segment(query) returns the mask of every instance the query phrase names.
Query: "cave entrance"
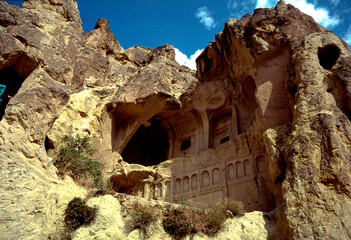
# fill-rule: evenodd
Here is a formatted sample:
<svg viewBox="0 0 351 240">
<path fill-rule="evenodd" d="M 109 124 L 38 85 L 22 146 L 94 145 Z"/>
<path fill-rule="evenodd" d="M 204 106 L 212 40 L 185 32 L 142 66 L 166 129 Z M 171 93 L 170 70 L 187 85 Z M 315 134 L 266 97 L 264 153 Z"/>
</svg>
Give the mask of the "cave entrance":
<svg viewBox="0 0 351 240">
<path fill-rule="evenodd" d="M 169 143 L 168 130 L 164 123 L 165 120 L 160 117 L 155 117 L 150 120 L 139 127 L 137 131 L 130 140 L 122 153 L 123 160 L 129 163 L 140 164 L 145 166 L 149 166 L 156 165 L 164 161 L 168 158 L 169 148 Z"/>
<path fill-rule="evenodd" d="M 321 48 L 318 48 L 318 56 L 320 64 L 323 68 L 327 70 L 331 70 L 335 64 L 339 57 L 340 53 L 340 52 L 339 48 L 335 45 L 328 45 Z"/>
<path fill-rule="evenodd" d="M 1 95 L 2 101 L 0 107 L 0 118 L 1 120 L 5 112 L 5 109 L 11 97 L 12 97 L 16 95 L 24 80 L 24 78 L 19 75 L 14 69 L 15 68 L 8 68 L 0 70 L 0 84 L 5 85 L 6 87 L 5 91 L 2 96 Z"/>
<path fill-rule="evenodd" d="M 0 107 L 0 121 L 4 115 L 6 107 L 11 97 L 14 97 L 16 95 L 25 79 L 32 73 L 39 63 L 25 54 L 26 53 L 20 53 L 20 54 L 13 56 L 5 61 L 0 66 L 0 84 L 5 85 L 6 87 L 5 91 L 1 97 L 2 101 Z"/>
</svg>

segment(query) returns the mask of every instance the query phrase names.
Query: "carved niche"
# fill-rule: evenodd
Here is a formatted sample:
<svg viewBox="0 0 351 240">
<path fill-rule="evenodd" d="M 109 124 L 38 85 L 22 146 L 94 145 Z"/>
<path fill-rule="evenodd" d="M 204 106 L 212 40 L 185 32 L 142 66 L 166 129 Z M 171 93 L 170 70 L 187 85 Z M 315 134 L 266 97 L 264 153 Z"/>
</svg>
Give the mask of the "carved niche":
<svg viewBox="0 0 351 240">
<path fill-rule="evenodd" d="M 198 186 L 198 181 L 197 174 L 193 174 L 191 177 L 191 190 L 196 190 Z"/>
<path fill-rule="evenodd" d="M 220 181 L 220 173 L 219 168 L 216 168 L 212 170 L 212 184 L 218 184 Z"/>
<path fill-rule="evenodd" d="M 234 180 L 235 178 L 235 174 L 234 165 L 232 164 L 230 164 L 227 166 L 228 180 Z"/>
<path fill-rule="evenodd" d="M 235 165 L 236 167 L 236 177 L 239 178 L 243 177 L 243 169 L 242 164 L 239 160 L 238 163 L 237 161 Z"/>
<path fill-rule="evenodd" d="M 182 193 L 181 192 L 181 179 L 179 178 L 177 178 L 174 185 L 175 185 L 174 188 L 176 194 Z"/>
<path fill-rule="evenodd" d="M 246 159 L 244 162 L 244 175 L 246 176 L 250 176 L 252 171 L 250 162 L 248 162 L 250 161 Z"/>
<path fill-rule="evenodd" d="M 200 186 L 205 187 L 206 187 L 210 185 L 210 178 L 209 173 L 208 171 L 204 171 L 202 174 L 202 185 Z"/>
<path fill-rule="evenodd" d="M 190 187 L 189 176 L 188 178 L 187 176 L 183 178 L 183 191 L 185 192 L 189 191 Z"/>
</svg>

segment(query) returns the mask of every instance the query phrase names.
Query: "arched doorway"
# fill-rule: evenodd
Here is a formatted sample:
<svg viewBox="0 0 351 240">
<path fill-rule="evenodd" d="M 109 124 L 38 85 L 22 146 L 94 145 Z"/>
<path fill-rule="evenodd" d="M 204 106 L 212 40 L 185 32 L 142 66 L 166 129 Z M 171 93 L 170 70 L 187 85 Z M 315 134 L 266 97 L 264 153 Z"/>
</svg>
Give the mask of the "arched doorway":
<svg viewBox="0 0 351 240">
<path fill-rule="evenodd" d="M 137 131 L 130 140 L 122 153 L 123 160 L 129 163 L 140 164 L 145 166 L 149 166 L 156 165 L 164 161 L 168 158 L 169 148 L 169 139 L 167 125 L 164 119 L 156 116 L 147 122 L 140 126 Z"/>
</svg>

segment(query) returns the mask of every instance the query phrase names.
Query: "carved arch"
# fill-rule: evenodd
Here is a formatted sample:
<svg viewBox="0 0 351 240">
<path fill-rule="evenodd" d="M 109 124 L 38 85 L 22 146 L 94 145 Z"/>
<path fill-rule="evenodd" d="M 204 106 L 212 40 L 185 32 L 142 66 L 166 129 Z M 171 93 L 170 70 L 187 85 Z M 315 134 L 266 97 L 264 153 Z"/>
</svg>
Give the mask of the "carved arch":
<svg viewBox="0 0 351 240">
<path fill-rule="evenodd" d="M 206 187 L 210 185 L 210 175 L 208 171 L 206 170 L 207 171 L 203 171 L 201 175 L 201 183 L 202 183 L 201 185 L 202 187 Z"/>
<path fill-rule="evenodd" d="M 240 178 L 243 177 L 244 173 L 243 175 L 243 167 L 241 162 L 239 160 L 238 163 L 237 161 L 235 165 L 236 169 L 236 178 Z"/>
<path fill-rule="evenodd" d="M 212 184 L 219 184 L 220 182 L 220 172 L 219 168 L 214 168 L 212 171 Z"/>
</svg>

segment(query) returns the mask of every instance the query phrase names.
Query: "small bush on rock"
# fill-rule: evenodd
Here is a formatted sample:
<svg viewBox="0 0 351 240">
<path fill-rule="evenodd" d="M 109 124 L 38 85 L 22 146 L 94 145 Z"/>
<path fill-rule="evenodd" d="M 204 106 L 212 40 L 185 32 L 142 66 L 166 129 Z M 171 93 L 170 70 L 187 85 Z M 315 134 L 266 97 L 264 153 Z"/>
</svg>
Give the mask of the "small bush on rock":
<svg viewBox="0 0 351 240">
<path fill-rule="evenodd" d="M 140 229 L 141 233 L 142 232 L 145 236 L 149 227 L 153 222 L 157 221 L 158 215 L 156 210 L 150 206 L 145 204 L 135 203 L 133 206 L 132 210 L 130 211 L 130 215 L 126 225 L 129 231 L 132 231 L 136 229 Z"/>
<path fill-rule="evenodd" d="M 89 224 L 94 220 L 96 213 L 97 209 L 96 208 L 92 208 L 86 205 L 84 201 L 80 198 L 75 198 L 69 202 L 65 211 L 65 217 L 64 221 L 67 229 L 71 231 L 73 231 L 79 228 L 80 226 Z"/>
<path fill-rule="evenodd" d="M 202 232 L 209 236 L 213 236 L 222 229 L 224 223 L 227 217 L 225 212 L 224 209 L 213 207 L 212 207 L 205 210 L 202 217 L 203 225 L 204 225 L 202 229 L 201 230 Z"/>
<path fill-rule="evenodd" d="M 64 146 L 60 150 L 56 158 L 55 159 L 54 164 L 58 169 L 60 174 L 68 173 L 76 180 L 84 177 L 91 178 L 96 185 L 99 181 L 101 176 L 101 170 L 104 165 L 96 161 L 93 161 L 92 157 L 97 150 L 90 144 L 90 137 L 80 137 L 78 134 L 74 137 L 70 136 L 66 136 L 63 138 Z"/>
<path fill-rule="evenodd" d="M 243 203 L 229 199 L 222 199 L 213 206 L 189 206 L 182 205 L 178 207 L 174 208 L 170 208 L 167 212 L 162 222 L 164 230 L 175 240 L 182 239 L 188 235 L 197 233 L 202 232 L 207 235 L 211 237 L 215 235 L 219 231 L 223 228 L 223 224 L 228 216 L 227 211 L 231 211 L 235 215 L 243 215 Z"/>
<path fill-rule="evenodd" d="M 189 211 L 187 215 L 187 212 L 186 207 L 180 207 L 178 208 L 170 209 L 168 213 L 166 215 L 162 222 L 164 230 L 171 236 L 175 239 L 178 240 L 178 239 L 182 239 L 194 231 L 192 220 L 189 216 Z"/>
<path fill-rule="evenodd" d="M 224 210 L 229 211 L 235 216 L 243 216 L 245 212 L 244 211 L 244 206 L 242 202 L 233 200 L 228 198 L 226 198 L 219 200 L 217 203 L 217 207 Z"/>
</svg>

